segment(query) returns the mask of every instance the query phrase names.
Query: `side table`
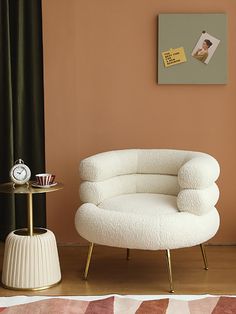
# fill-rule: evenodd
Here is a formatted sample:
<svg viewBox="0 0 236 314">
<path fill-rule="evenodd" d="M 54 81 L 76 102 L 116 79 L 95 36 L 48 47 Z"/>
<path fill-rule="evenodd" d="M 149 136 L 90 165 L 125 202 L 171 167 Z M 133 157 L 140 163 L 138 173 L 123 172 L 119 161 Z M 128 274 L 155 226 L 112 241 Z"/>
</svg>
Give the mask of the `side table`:
<svg viewBox="0 0 236 314">
<path fill-rule="evenodd" d="M 15 230 L 8 235 L 5 243 L 5 247 L 2 274 L 2 284 L 5 288 L 17 290 L 38 290 L 50 288 L 61 281 L 61 273 L 57 247 L 55 236 L 52 231 L 42 228 L 33 228 L 33 194 L 53 192 L 63 188 L 63 184 L 59 183 L 53 187 L 45 188 L 34 188 L 31 181 L 28 186 L 26 185 L 13 187 L 13 183 L 8 183 L 0 184 L 0 193 L 23 194 L 27 195 L 27 203 L 28 219 L 27 228 Z"/>
</svg>

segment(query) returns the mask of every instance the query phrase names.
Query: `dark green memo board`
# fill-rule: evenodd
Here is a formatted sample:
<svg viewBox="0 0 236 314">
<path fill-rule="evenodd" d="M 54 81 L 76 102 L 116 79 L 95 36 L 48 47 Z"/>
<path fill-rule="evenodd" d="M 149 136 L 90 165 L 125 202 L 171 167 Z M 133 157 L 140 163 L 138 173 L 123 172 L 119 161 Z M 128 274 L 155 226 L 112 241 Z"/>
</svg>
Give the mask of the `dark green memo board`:
<svg viewBox="0 0 236 314">
<path fill-rule="evenodd" d="M 158 19 L 158 84 L 227 84 L 227 15 L 223 13 L 215 13 L 209 14 L 205 13 L 203 14 L 159 14 Z M 212 35 L 213 40 L 215 38 L 219 40 L 216 46 L 217 48 L 212 44 L 208 51 L 214 51 L 214 52 L 207 64 L 192 56 L 194 48 L 197 49 L 195 53 L 200 55 L 204 53 L 202 46 L 197 47 L 198 42 L 200 46 L 200 41 L 201 35 L 205 33 Z M 171 66 L 165 67 L 162 56 L 162 52 L 168 51 L 182 46 L 184 49 L 187 61 L 179 64 L 175 64 Z M 204 44 L 202 40 L 201 45 Z"/>
</svg>

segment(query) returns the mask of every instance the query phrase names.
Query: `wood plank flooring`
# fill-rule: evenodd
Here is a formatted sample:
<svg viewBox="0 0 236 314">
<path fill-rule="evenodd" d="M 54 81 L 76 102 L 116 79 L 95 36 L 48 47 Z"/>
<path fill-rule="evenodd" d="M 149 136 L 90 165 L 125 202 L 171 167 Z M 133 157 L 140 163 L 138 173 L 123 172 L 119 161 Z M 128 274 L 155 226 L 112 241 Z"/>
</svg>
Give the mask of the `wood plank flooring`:
<svg viewBox="0 0 236 314">
<path fill-rule="evenodd" d="M 62 274 L 62 282 L 56 286 L 50 289 L 33 292 L 8 290 L 0 287 L 0 296 L 28 295 L 98 295 L 115 293 L 120 294 L 167 294 L 169 287 L 168 276 L 166 268 L 165 251 L 148 251 L 130 250 L 131 258 L 128 262 L 126 259 L 126 250 L 101 246 L 96 246 L 93 253 L 89 272 L 88 281 L 81 280 L 87 256 L 87 247 L 72 246 L 68 247 L 64 247 L 59 247 L 59 251 Z M 207 246 L 207 251 L 209 270 L 204 270 L 200 247 L 196 247 L 171 251 L 175 294 L 232 294 L 236 295 L 236 246 Z M 3 253 L 3 246 L 1 243 L 0 248 L 0 265 L 2 265 Z"/>
</svg>

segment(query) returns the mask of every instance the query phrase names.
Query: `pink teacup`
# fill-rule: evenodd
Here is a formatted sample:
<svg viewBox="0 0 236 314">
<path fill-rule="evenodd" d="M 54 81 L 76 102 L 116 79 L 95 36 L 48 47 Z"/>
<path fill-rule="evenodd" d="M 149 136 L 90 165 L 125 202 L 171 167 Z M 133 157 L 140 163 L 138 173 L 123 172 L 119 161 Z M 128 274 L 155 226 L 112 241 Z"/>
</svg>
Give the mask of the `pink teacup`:
<svg viewBox="0 0 236 314">
<path fill-rule="evenodd" d="M 39 185 L 45 186 L 53 184 L 55 177 L 55 175 L 47 173 L 40 173 L 42 174 L 37 174 L 35 175 L 38 186 Z"/>
</svg>

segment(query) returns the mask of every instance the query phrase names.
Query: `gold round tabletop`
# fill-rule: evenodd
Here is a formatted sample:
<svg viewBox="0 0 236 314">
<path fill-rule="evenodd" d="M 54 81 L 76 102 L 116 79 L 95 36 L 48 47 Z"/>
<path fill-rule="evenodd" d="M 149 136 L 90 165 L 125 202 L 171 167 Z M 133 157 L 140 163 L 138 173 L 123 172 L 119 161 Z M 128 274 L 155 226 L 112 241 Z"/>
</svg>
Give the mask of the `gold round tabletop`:
<svg viewBox="0 0 236 314">
<path fill-rule="evenodd" d="M 4 193 L 23 194 L 31 194 L 52 192 L 63 189 L 64 185 L 63 184 L 58 182 L 56 185 L 49 187 L 35 187 L 31 185 L 35 183 L 34 181 L 30 181 L 28 186 L 27 184 L 21 185 L 15 185 L 14 187 L 12 182 L 11 182 L 0 184 L 0 193 Z"/>
</svg>

